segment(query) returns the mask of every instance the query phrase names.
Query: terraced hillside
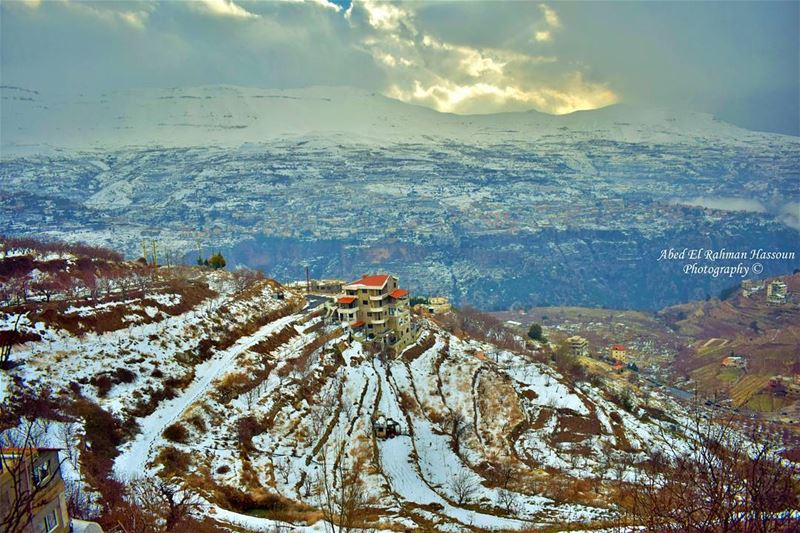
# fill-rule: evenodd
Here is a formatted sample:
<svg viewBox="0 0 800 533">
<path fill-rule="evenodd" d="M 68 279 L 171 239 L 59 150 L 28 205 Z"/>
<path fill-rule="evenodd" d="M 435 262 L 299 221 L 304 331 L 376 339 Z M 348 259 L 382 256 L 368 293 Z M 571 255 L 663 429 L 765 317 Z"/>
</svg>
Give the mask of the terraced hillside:
<svg viewBox="0 0 800 533">
<path fill-rule="evenodd" d="M 694 435 L 684 432 L 685 411 L 669 399 L 641 388 L 633 396 L 625 380 L 565 376 L 546 362 L 550 359 L 507 336 L 487 343 L 446 322 L 417 317 L 419 339 L 395 360 L 355 340 L 343 326 L 330 320 L 324 305 L 252 273 L 171 267 L 158 269 L 112 257 L 101 259 L 97 250 L 7 250 L 4 259 L 22 267 L 5 270 L 4 286 L 11 286 L 23 276 L 40 285 L 61 278 L 84 281 L 57 285 L 50 293 L 18 288 L 7 296 L 0 327 L 11 354 L 0 372 L 2 439 L 33 427 L 37 444 L 64 448 L 64 475 L 82 512 L 110 527 L 138 517 L 134 507 L 119 507 L 137 494 L 135 487 L 159 478 L 182 493 L 193 495 L 191 511 L 180 524 L 188 531 L 323 531 L 333 522 L 348 527 L 424 531 L 553 530 L 613 524 L 619 519 L 625 492 L 655 453 L 687 449 Z M 380 438 L 374 424 L 383 418 L 398 422 L 398 435 Z"/>
<path fill-rule="evenodd" d="M 779 277 L 787 284 L 789 296 L 785 303 L 777 305 L 767 303 L 764 288 L 746 298 L 739 291 L 724 300 L 713 299 L 706 302 L 695 302 L 667 308 L 659 313 L 659 317 L 677 333 L 687 340 L 686 346 L 676 354 L 675 371 L 691 379 L 701 391 L 708 393 L 716 391 L 730 396 L 735 406 L 746 406 L 763 411 L 779 411 L 794 402 L 797 398 L 768 398 L 763 389 L 774 376 L 792 376 L 800 371 L 800 301 L 797 296 L 800 292 L 800 274 Z M 730 370 L 721 366 L 721 361 L 730 354 L 745 358 L 747 370 Z M 768 278 L 767 283 L 776 278 Z"/>
</svg>

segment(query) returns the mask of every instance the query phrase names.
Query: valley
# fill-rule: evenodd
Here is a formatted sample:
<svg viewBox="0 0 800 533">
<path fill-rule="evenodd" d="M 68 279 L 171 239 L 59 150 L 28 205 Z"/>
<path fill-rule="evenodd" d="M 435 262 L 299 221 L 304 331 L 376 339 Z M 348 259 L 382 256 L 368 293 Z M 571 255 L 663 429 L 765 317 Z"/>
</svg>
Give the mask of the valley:
<svg viewBox="0 0 800 533">
<path fill-rule="evenodd" d="M 275 91 L 230 87 L 204 87 L 195 89 L 134 91 L 74 102 L 51 102 L 44 96 L 4 101 L 5 136 L 0 168 L 0 234 L 47 236 L 121 248 L 131 259 L 139 256 L 141 239 L 156 240 L 166 260 L 191 264 L 208 250 L 223 250 L 232 264 L 260 268 L 279 281 L 302 278 L 305 261 L 313 277 L 351 278 L 375 269 L 388 269 L 409 282 L 414 293 L 446 294 L 455 302 L 495 310 L 519 306 L 588 306 L 649 310 L 716 295 L 742 277 L 685 274 L 686 261 L 659 261 L 663 249 L 763 250 L 792 253 L 794 257 L 760 261 L 764 277 L 787 273 L 800 266 L 796 185 L 800 146 L 794 137 L 744 131 L 701 113 L 619 106 L 555 117 L 534 112 L 462 117 L 427 110 L 352 88 Z M 76 109 L 90 109 L 97 120 L 70 135 L 66 122 Z M 740 261 L 722 260 L 700 266 L 736 266 Z M 117 112 L 136 107 L 137 118 Z M 40 121 L 54 125 L 40 132 Z"/>
</svg>

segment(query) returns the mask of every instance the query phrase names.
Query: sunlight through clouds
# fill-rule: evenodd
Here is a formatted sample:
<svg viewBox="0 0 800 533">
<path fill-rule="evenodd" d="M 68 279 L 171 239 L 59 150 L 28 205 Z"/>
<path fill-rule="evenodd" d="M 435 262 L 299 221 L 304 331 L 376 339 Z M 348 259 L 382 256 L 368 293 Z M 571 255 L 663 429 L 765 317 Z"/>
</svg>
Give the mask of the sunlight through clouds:
<svg viewBox="0 0 800 533">
<path fill-rule="evenodd" d="M 613 104 L 618 101 L 618 96 L 604 85 L 586 83 L 578 73 L 562 88 L 544 87 L 523 89 L 509 85 L 501 86 L 480 82 L 469 85 L 459 85 L 443 78 L 436 83 L 425 86 L 418 80 L 414 80 L 413 90 L 407 90 L 395 85 L 389 88 L 387 95 L 401 100 L 422 104 L 444 112 L 463 113 L 472 114 L 535 109 L 555 114 L 563 114 L 581 110 L 593 109 Z"/>
<path fill-rule="evenodd" d="M 417 4 L 394 4 L 369 0 L 356 0 L 348 17 L 354 32 L 362 32 L 361 44 L 384 70 L 388 81 L 386 95 L 404 101 L 428 106 L 440 111 L 458 113 L 483 113 L 534 109 L 548 113 L 559 114 L 605 106 L 618 102 L 620 97 L 605 84 L 587 81 L 584 71 L 572 65 L 560 65 L 558 57 L 538 55 L 519 50 L 475 47 L 453 42 L 419 31 L 413 8 Z M 537 43 L 553 40 L 552 30 L 563 26 L 557 14 L 551 7 L 541 3 L 538 14 L 532 14 L 532 23 L 542 27 L 533 34 Z M 549 65 L 546 71 L 540 68 Z"/>
<path fill-rule="evenodd" d="M 143 87 L 186 87 L 221 84 L 268 88 L 295 88 L 313 86 L 352 86 L 454 114 L 536 110 L 555 114 L 594 108 L 617 102 L 705 110 L 747 128 L 800 135 L 797 29 L 798 2 L 749 3 L 667 2 L 656 8 L 636 2 L 532 2 L 483 0 L 451 2 L 411 0 L 0 0 L 0 38 L 2 42 L 4 83 L 50 92 L 80 94 Z M 720 13 L 731 20 L 722 25 Z M 746 36 L 736 29 L 748 27 Z"/>
</svg>

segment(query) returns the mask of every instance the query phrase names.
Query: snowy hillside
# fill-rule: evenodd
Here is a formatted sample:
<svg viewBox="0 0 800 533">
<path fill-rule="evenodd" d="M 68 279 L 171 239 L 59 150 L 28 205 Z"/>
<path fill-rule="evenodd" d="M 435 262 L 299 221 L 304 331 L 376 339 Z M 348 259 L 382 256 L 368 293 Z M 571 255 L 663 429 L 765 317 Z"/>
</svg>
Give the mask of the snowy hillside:
<svg viewBox="0 0 800 533">
<path fill-rule="evenodd" d="M 84 95 L 72 99 L 6 86 L 2 88 L 3 107 L 1 120 L 3 153 L 35 153 L 52 148 L 111 150 L 126 147 L 238 146 L 245 143 L 260 143 L 296 136 L 330 136 L 332 140 L 367 142 L 425 141 L 447 139 L 478 143 L 517 140 L 531 141 L 569 132 L 588 138 L 638 142 L 664 142 L 707 141 L 740 143 L 781 136 L 753 133 L 721 122 L 706 114 L 683 111 L 651 110 L 622 105 L 558 116 L 534 112 L 464 116 L 442 113 L 350 87 L 320 87 L 286 90 L 262 89 L 231 86 L 134 90 L 97 95 Z"/>
<path fill-rule="evenodd" d="M 619 486 L 633 479 L 645 459 L 655 451 L 681 449 L 689 440 L 680 429 L 684 410 L 667 398 L 644 390 L 636 400 L 623 400 L 624 382 L 567 378 L 529 348 L 516 353 L 445 329 L 445 325 L 420 317 L 418 341 L 395 360 L 381 357 L 354 339 L 319 308 L 304 306 L 303 297 L 272 282 L 202 269 L 165 268 L 148 276 L 149 283 L 123 294 L 119 275 L 107 295 L 86 299 L 86 284 L 44 300 L 34 294 L 3 309 L 1 331 L 17 330 L 10 364 L 0 371 L 0 399 L 17 413 L 78 427 L 70 433 L 44 431 L 50 445 L 64 446 L 74 461 L 72 477 L 96 498 L 113 495 L 118 483 L 155 473 L 194 491 L 203 500 L 201 516 L 218 524 L 235 524 L 247 531 L 266 531 L 292 523 L 294 530 L 323 530 L 324 487 L 346 480 L 358 490 L 361 525 L 443 531 L 496 530 L 515 531 L 580 524 L 602 524 L 616 518 Z M 0 263 L 6 275 L 26 257 L 39 267 L 76 275 L 80 254 L 62 258 L 30 250 L 11 249 Z M 386 439 L 377 436 L 372 424 L 383 417 L 399 422 L 399 435 Z"/>
</svg>

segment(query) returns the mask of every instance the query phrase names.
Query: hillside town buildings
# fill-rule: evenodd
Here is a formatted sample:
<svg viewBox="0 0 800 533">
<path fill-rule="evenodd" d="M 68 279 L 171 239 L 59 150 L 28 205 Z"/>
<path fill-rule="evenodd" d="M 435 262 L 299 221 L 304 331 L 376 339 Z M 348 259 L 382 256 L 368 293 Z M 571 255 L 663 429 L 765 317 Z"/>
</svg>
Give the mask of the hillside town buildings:
<svg viewBox="0 0 800 533">
<path fill-rule="evenodd" d="M 766 299 L 769 304 L 779 305 L 786 302 L 787 294 L 787 287 L 786 283 L 780 280 L 771 281 L 767 286 Z"/>
<path fill-rule="evenodd" d="M 625 346 L 620 344 L 615 344 L 611 346 L 610 353 L 611 358 L 617 360 L 621 362 L 627 362 L 627 351 Z"/>
<path fill-rule="evenodd" d="M 766 283 L 762 280 L 756 280 L 748 279 L 741 282 L 741 286 L 742 296 L 749 298 L 752 295 L 764 289 Z"/>
<path fill-rule="evenodd" d="M 588 340 L 580 336 L 575 335 L 570 337 L 566 339 L 567 344 L 570 346 L 571 352 L 574 356 L 584 356 L 588 355 Z"/>
</svg>

